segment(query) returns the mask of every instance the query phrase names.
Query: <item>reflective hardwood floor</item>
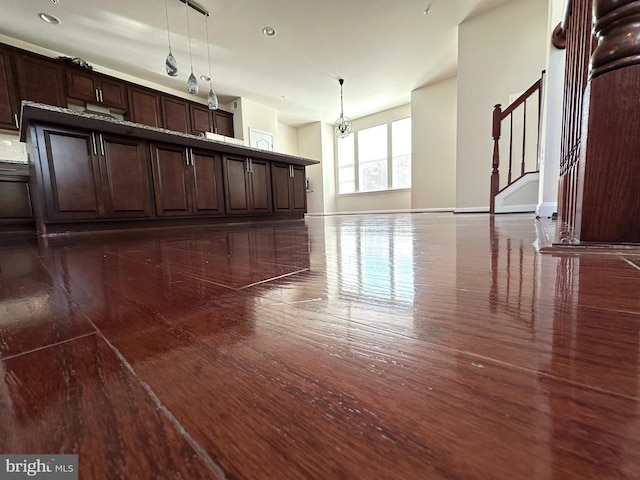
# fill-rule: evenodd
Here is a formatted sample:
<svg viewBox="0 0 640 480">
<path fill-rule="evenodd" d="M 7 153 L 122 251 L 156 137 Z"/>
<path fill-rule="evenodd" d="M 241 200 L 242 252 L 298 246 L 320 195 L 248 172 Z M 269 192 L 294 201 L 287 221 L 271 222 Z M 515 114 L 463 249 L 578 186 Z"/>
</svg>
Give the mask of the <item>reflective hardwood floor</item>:
<svg viewBox="0 0 640 480">
<path fill-rule="evenodd" d="M 640 479 L 640 257 L 630 252 L 608 254 L 536 252 L 536 221 L 532 215 L 504 215 L 400 214 L 396 215 L 310 217 L 303 221 L 55 239 L 0 239 L 0 453 L 78 453 L 81 479 L 582 479 Z"/>
</svg>

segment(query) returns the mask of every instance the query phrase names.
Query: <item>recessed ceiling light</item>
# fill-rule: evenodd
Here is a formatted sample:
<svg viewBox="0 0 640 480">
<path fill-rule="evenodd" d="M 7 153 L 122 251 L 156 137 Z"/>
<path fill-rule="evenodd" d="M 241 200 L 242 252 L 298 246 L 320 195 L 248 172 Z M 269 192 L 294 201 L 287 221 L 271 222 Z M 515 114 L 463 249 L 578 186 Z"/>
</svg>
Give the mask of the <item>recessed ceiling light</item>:
<svg viewBox="0 0 640 480">
<path fill-rule="evenodd" d="M 263 34 L 268 37 L 272 37 L 276 36 L 277 32 L 274 27 L 271 27 L 267 26 L 262 29 Z"/>
<path fill-rule="evenodd" d="M 59 0 L 51 0 L 51 3 L 56 4 L 60 3 L 59 2 Z"/>
<path fill-rule="evenodd" d="M 211 78 L 209 76 L 205 75 L 201 75 L 199 78 L 203 81 L 207 82 L 211 80 Z"/>
<path fill-rule="evenodd" d="M 52 15 L 45 13 L 40 13 L 37 15 L 41 18 L 40 19 L 47 23 L 55 25 L 62 23 L 60 19 Z"/>
</svg>

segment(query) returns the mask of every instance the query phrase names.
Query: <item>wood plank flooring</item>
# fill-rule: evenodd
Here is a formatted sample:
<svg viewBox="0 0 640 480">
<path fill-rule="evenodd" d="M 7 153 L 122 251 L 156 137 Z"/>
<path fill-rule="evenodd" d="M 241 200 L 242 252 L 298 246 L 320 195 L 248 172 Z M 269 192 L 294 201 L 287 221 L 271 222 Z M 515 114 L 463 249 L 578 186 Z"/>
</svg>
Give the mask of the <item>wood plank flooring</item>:
<svg viewBox="0 0 640 480">
<path fill-rule="evenodd" d="M 0 243 L 0 453 L 78 453 L 81 479 L 507 479 L 640 479 L 640 257 L 632 252 L 540 254 L 536 249 L 536 220 L 530 215 L 395 214 L 391 215 L 312 217 L 302 221 L 54 239 L 15 238 Z"/>
</svg>

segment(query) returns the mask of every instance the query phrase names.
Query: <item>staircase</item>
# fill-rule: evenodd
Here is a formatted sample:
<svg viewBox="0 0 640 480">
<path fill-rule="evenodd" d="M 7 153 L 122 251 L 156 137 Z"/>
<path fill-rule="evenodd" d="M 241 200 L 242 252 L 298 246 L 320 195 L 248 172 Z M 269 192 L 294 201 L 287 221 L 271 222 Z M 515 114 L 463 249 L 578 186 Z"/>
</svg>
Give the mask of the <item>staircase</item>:
<svg viewBox="0 0 640 480">
<path fill-rule="evenodd" d="M 502 213 L 530 212 L 535 211 L 538 200 L 540 146 L 544 74 L 543 70 L 541 77 L 505 109 L 499 104 L 494 107 L 493 115 L 492 134 L 494 144 L 492 162 L 490 209 L 491 214 Z M 501 176 L 500 165 L 501 157 L 506 157 L 506 173 Z M 503 126 L 506 122 L 508 135 L 502 136 Z M 534 108 L 526 108 L 534 101 Z"/>
</svg>

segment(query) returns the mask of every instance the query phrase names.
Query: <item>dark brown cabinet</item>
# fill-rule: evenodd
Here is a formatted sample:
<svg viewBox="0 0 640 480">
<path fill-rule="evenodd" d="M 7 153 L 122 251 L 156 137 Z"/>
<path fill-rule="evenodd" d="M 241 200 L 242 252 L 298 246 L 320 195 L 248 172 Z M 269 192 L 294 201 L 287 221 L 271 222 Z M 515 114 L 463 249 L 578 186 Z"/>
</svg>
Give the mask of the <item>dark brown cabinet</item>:
<svg viewBox="0 0 640 480">
<path fill-rule="evenodd" d="M 66 106 L 67 104 L 64 90 L 62 68 L 60 64 L 54 60 L 30 54 L 14 53 L 14 57 L 16 89 L 18 100 L 26 100 L 56 106 Z"/>
<path fill-rule="evenodd" d="M 144 218 L 153 216 L 151 189 L 150 167 L 148 143 L 133 138 L 127 138 L 114 135 L 98 133 L 96 139 L 98 143 L 96 150 L 99 155 L 99 159 L 104 199 L 104 213 L 106 218 Z"/>
<path fill-rule="evenodd" d="M 66 106 L 62 77 L 62 71 L 58 63 L 45 57 L 28 53 L 22 53 L 17 49 L 7 47 L 0 49 L 0 128 L 12 130 L 19 130 L 20 105 L 22 100 L 26 100 L 58 106 Z"/>
<path fill-rule="evenodd" d="M 222 160 L 220 154 L 198 150 L 191 150 L 193 181 L 193 214 L 221 215 L 225 213 L 224 202 L 224 194 L 222 168 Z"/>
<path fill-rule="evenodd" d="M 128 95 L 129 113 L 128 119 L 133 122 L 156 127 L 162 127 L 162 120 L 160 100 L 159 96 L 154 92 L 146 89 L 134 87 L 129 87 Z"/>
<path fill-rule="evenodd" d="M 232 113 L 220 110 L 213 111 L 214 133 L 230 137 L 234 137 L 233 117 Z"/>
<path fill-rule="evenodd" d="M 72 220 L 141 217 L 152 216 L 148 160 L 146 143 L 126 138 L 79 130 L 38 126 L 36 130 L 38 139 L 38 154 L 39 162 L 36 182 L 42 190 L 43 207 L 49 220 Z"/>
<path fill-rule="evenodd" d="M 221 159 L 218 154 L 210 152 L 190 149 L 174 145 L 152 144 L 152 151 L 153 173 L 157 215 L 162 216 L 218 215 L 224 213 L 224 203 Z"/>
<path fill-rule="evenodd" d="M 162 112 L 162 127 L 174 131 L 186 133 L 191 133 L 191 130 L 189 118 L 189 105 L 186 101 L 171 97 L 165 96 L 160 97 Z"/>
<path fill-rule="evenodd" d="M 215 133 L 214 120 L 210 110 L 205 106 L 192 104 L 189 106 L 191 121 L 191 133 L 198 134 L 202 132 L 208 132 Z"/>
<path fill-rule="evenodd" d="M 69 66 L 66 70 L 66 93 L 68 98 L 98 104 L 123 110 L 127 109 L 126 83 L 96 74 L 89 71 L 77 70 Z"/>
<path fill-rule="evenodd" d="M 11 54 L 6 51 L 0 50 L 0 128 L 15 130 L 19 128 L 19 105 L 14 88 L 13 73 L 13 69 L 10 62 Z"/>
<path fill-rule="evenodd" d="M 233 114 L 220 110 L 210 110 L 205 106 L 197 104 L 190 104 L 191 133 L 198 134 L 202 132 L 209 132 L 231 137 L 234 137 L 233 120 Z"/>
<path fill-rule="evenodd" d="M 273 163 L 271 166 L 271 170 L 273 186 L 273 192 L 274 212 L 278 213 L 297 212 L 306 212 L 306 179 L 304 166 Z"/>
<path fill-rule="evenodd" d="M 224 177 L 226 214 L 234 214 L 271 213 L 271 177 L 270 165 L 268 161 L 240 157 L 224 156 Z"/>
<path fill-rule="evenodd" d="M 27 165 L 4 163 L 0 163 L 0 231 L 4 229 L 8 226 L 13 226 L 23 224 L 33 224 L 34 220 L 32 215 L 28 183 L 29 175 L 29 170 Z"/>
</svg>

